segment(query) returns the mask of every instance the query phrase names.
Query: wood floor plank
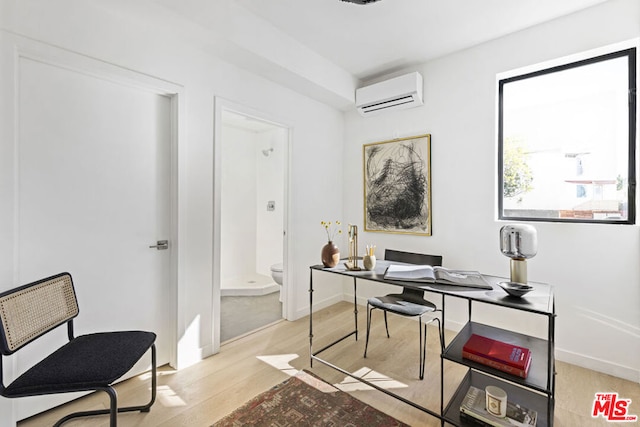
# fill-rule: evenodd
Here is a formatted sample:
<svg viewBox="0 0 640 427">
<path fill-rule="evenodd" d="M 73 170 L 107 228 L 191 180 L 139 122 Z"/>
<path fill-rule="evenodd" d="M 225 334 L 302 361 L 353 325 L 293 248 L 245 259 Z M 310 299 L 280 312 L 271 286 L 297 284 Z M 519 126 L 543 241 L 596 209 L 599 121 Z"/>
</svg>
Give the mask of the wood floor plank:
<svg viewBox="0 0 640 427">
<path fill-rule="evenodd" d="M 334 384 L 345 382 L 346 376 L 315 361 L 311 369 L 309 359 L 309 319 L 304 318 L 294 322 L 283 321 L 252 334 L 224 344 L 219 353 L 193 366 L 177 371 L 163 366 L 158 372 L 158 398 L 150 413 L 120 414 L 119 427 L 187 427 L 209 426 L 260 393 L 280 383 L 297 370 L 306 369 Z M 389 317 L 391 339 L 386 337 L 382 315 L 374 318 L 367 358 L 363 358 L 366 320 L 365 308 L 361 307 L 358 314 L 360 332 L 358 342 L 352 337 L 323 353 L 323 357 L 353 372 L 366 367 L 406 386 L 392 390 L 439 412 L 440 404 L 440 357 L 436 329 L 429 326 L 428 350 L 425 380 L 418 380 L 418 327 L 415 321 L 395 316 Z M 610 425 L 603 419 L 590 417 L 595 392 L 616 391 L 624 398 L 632 399 L 630 413 L 640 415 L 640 385 L 558 361 L 555 427 Z M 375 390 L 350 391 L 355 397 L 412 426 L 427 427 L 441 425 L 437 419 Z M 353 304 L 341 302 L 314 314 L 314 346 L 315 350 L 348 330 L 353 326 Z M 73 411 L 107 407 L 107 398 L 100 394 L 93 394 L 21 422 L 18 427 L 49 427 L 58 419 Z M 119 383 L 117 389 L 122 404 L 136 404 L 146 400 L 149 390 L 148 374 Z M 445 362 L 445 398 L 453 393 L 466 369 L 452 362 Z M 65 427 L 109 426 L 107 416 L 68 422 Z M 379 379 L 381 385 L 390 383 Z"/>
</svg>

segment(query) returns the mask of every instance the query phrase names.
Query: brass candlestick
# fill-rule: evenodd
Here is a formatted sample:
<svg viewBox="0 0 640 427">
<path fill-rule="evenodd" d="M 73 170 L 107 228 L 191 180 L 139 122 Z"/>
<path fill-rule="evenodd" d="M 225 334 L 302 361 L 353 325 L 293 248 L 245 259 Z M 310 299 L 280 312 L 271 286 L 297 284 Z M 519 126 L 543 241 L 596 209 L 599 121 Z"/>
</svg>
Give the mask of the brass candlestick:
<svg viewBox="0 0 640 427">
<path fill-rule="evenodd" d="M 348 271 L 360 271 L 361 269 L 358 265 L 358 259 L 357 255 L 358 245 L 358 235 L 357 226 L 349 224 L 348 228 L 349 246 L 349 254 L 348 261 L 344 264 Z"/>
</svg>

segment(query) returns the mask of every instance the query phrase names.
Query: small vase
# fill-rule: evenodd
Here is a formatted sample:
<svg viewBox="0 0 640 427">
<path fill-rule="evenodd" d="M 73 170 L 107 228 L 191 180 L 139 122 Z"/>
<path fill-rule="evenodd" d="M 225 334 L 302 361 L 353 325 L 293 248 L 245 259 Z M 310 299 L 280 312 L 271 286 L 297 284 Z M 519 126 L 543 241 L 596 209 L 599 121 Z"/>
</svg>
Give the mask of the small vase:
<svg viewBox="0 0 640 427">
<path fill-rule="evenodd" d="M 331 241 L 330 241 L 322 248 L 321 255 L 322 262 L 324 266 L 330 268 L 335 267 L 338 263 L 340 259 L 340 255 L 339 248 Z"/>
<path fill-rule="evenodd" d="M 376 262 L 376 258 L 375 255 L 365 255 L 363 258 L 363 265 L 366 271 L 371 271 L 375 269 Z"/>
</svg>

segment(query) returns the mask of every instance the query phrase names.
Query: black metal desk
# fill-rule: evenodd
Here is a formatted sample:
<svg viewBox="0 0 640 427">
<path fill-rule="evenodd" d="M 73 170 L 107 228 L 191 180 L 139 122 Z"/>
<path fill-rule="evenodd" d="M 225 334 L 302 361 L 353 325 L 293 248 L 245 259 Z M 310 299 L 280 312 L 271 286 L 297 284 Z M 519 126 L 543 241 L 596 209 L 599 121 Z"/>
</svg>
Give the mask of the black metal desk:
<svg viewBox="0 0 640 427">
<path fill-rule="evenodd" d="M 492 276 L 483 276 L 492 289 L 471 288 L 437 283 L 433 284 L 384 280 L 384 272 L 391 262 L 379 259 L 374 271 L 349 271 L 342 264 L 333 268 L 325 268 L 321 265 L 310 266 L 309 299 L 310 306 L 309 331 L 310 365 L 315 360 L 441 420 L 443 426 L 445 422 L 457 425 L 462 425 L 459 415 L 459 405 L 470 384 L 484 387 L 487 380 L 486 372 L 492 378 L 499 377 L 500 386 L 506 388 L 509 394 L 527 402 L 531 408 L 539 412 L 538 426 L 552 426 L 555 388 L 555 368 L 554 347 L 555 325 L 555 304 L 552 286 L 541 283 L 528 283 L 535 287 L 525 298 L 514 298 L 507 295 L 497 284 L 508 279 Z M 468 323 L 445 348 L 441 355 L 440 414 L 355 375 L 318 356 L 324 351 L 352 336 L 358 339 L 358 324 L 357 285 L 358 279 L 418 289 L 441 295 L 442 323 L 442 332 L 444 336 L 446 314 L 445 305 L 445 297 L 461 298 L 468 300 Z M 318 350 L 313 350 L 313 279 L 314 271 L 341 275 L 353 278 L 354 296 L 354 330 Z M 462 358 L 462 347 L 470 335 L 477 332 L 530 348 L 533 353 L 529 379 L 520 379 Z M 477 302 L 538 314 L 547 318 L 547 339 L 536 338 L 478 323 L 472 321 L 472 305 Z M 444 363 L 446 359 L 469 367 L 467 375 L 446 406 L 444 400 Z"/>
</svg>

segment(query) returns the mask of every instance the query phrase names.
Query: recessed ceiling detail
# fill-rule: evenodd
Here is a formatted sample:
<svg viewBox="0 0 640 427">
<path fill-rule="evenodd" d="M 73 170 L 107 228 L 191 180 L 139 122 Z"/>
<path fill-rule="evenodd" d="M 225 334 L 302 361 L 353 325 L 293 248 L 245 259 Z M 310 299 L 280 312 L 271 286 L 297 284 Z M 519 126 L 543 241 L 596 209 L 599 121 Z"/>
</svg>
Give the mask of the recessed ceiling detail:
<svg viewBox="0 0 640 427">
<path fill-rule="evenodd" d="M 340 1 L 347 2 L 363 5 L 375 2 L 380 0 L 342 0 Z"/>
</svg>

